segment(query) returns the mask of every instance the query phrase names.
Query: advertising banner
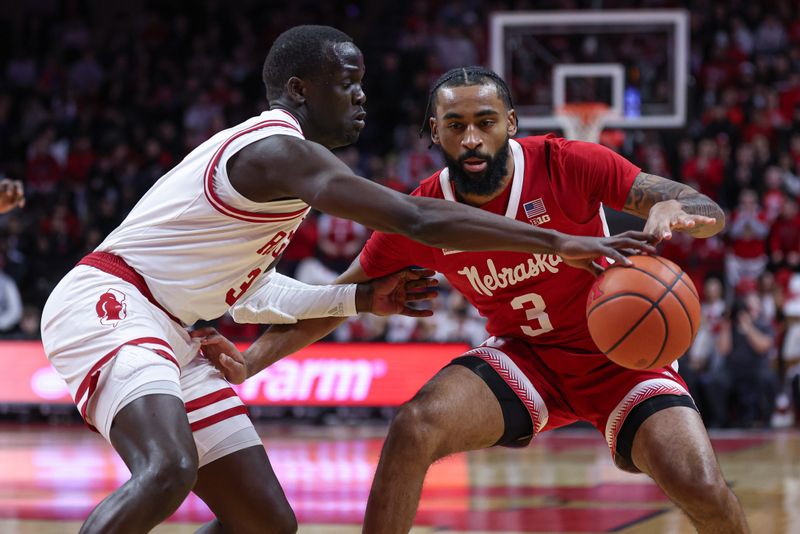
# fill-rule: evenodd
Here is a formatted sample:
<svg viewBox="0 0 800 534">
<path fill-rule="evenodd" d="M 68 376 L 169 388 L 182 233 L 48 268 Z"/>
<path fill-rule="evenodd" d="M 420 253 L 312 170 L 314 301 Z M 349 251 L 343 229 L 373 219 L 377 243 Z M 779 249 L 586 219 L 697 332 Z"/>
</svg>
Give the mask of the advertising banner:
<svg viewBox="0 0 800 534">
<path fill-rule="evenodd" d="M 250 405 L 333 406 L 396 406 L 411 398 L 418 389 L 441 368 L 470 347 L 456 344 L 317 343 L 274 364 L 235 388 L 244 402 Z M 0 377 L 0 403 L 64 404 L 72 402 L 65 384 L 50 366 L 39 341 L 0 341 L 0 361 L 4 370 Z"/>
</svg>

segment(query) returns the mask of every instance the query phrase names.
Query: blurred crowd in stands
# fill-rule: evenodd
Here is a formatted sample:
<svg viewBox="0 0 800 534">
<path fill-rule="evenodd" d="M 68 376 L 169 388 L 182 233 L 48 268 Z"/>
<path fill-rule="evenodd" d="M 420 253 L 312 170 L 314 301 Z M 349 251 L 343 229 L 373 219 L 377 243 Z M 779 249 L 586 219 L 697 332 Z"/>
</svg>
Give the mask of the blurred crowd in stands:
<svg viewBox="0 0 800 534">
<path fill-rule="evenodd" d="M 37 338 L 41 306 L 59 278 L 116 226 L 153 182 L 208 136 L 266 109 L 260 69 L 268 46 L 281 31 L 298 23 L 329 23 L 349 33 L 365 53 L 369 122 L 357 145 L 339 151 L 338 156 L 361 175 L 404 192 L 444 165 L 439 152 L 418 136 L 431 83 L 449 67 L 487 63 L 488 11 L 534 8 L 532 1 L 414 0 L 407 2 L 237 2 L 235 10 L 222 2 L 125 2 L 31 0 L 0 12 L 0 176 L 24 180 L 28 205 L 0 218 L 0 338 Z M 683 130 L 632 132 L 622 153 L 647 171 L 688 183 L 720 203 L 729 215 L 725 234 L 697 242 L 679 233 L 662 245 L 662 253 L 686 268 L 702 292 L 704 321 L 694 346 L 680 364 L 710 426 L 789 424 L 794 402 L 800 415 L 800 199 L 800 7 L 790 0 L 758 2 L 700 0 L 689 3 L 650 0 L 638 7 L 691 7 L 690 121 Z M 444 289 L 433 319 L 357 317 L 332 334 L 335 340 L 458 341 L 476 344 L 484 340 L 483 321 L 461 296 Z M 349 265 L 370 233 L 353 222 L 313 213 L 298 231 L 279 269 L 309 283 L 327 283 Z M 259 334 L 259 327 L 241 327 L 224 318 L 218 324 L 224 333 L 244 340 Z M 597 3 L 548 1 L 534 3 L 537 9 L 590 8 Z M 606 1 L 602 8 L 631 7 L 630 2 Z"/>
</svg>

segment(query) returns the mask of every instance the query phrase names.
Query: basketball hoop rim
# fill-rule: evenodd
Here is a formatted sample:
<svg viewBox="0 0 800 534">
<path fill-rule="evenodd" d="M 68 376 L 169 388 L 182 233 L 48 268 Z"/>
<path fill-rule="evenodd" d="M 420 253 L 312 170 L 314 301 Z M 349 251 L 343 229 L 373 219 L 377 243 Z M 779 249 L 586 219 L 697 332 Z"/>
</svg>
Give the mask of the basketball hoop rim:
<svg viewBox="0 0 800 534">
<path fill-rule="evenodd" d="M 614 110 L 607 104 L 600 102 L 571 102 L 558 107 L 555 116 L 560 125 L 565 137 L 569 139 L 598 143 L 607 120 L 614 115 Z"/>
<path fill-rule="evenodd" d="M 582 124 L 587 125 L 594 121 L 603 120 L 606 116 L 610 116 L 612 112 L 610 105 L 600 102 L 574 102 L 565 104 L 556 108 L 556 118 L 576 118 L 580 120 Z"/>
</svg>

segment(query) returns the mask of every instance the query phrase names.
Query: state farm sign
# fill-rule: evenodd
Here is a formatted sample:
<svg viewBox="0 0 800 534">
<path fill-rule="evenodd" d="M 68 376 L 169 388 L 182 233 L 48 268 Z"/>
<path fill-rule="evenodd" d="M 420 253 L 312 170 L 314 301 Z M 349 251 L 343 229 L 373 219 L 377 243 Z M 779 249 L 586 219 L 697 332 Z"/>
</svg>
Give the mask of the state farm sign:
<svg viewBox="0 0 800 534">
<path fill-rule="evenodd" d="M 411 398 L 418 389 L 440 369 L 469 348 L 460 344 L 386 344 L 382 343 L 350 344 L 320 343 L 309 347 L 274 364 L 235 388 L 245 403 L 250 405 L 381 406 L 396 406 Z M 72 402 L 66 387 L 47 361 L 40 342 L 29 341 L 0 342 L 0 362 L 4 363 L 4 372 L 0 377 L 0 403 L 23 403 L 46 404 Z"/>
<path fill-rule="evenodd" d="M 384 359 L 369 360 L 365 359 L 350 360 L 346 359 L 322 359 L 311 358 L 303 360 L 287 359 L 277 362 L 243 384 L 235 388 L 241 398 L 247 402 L 262 398 L 270 402 L 290 402 L 299 401 L 303 404 L 310 400 L 317 401 L 335 401 L 335 405 L 342 401 L 363 401 L 367 399 L 375 379 L 386 375 L 387 364 Z"/>
<path fill-rule="evenodd" d="M 396 406 L 411 398 L 422 385 L 444 366 L 467 349 L 467 345 L 453 344 L 326 344 L 313 345 L 268 367 L 235 389 L 246 403 L 251 405 L 382 406 Z"/>
</svg>

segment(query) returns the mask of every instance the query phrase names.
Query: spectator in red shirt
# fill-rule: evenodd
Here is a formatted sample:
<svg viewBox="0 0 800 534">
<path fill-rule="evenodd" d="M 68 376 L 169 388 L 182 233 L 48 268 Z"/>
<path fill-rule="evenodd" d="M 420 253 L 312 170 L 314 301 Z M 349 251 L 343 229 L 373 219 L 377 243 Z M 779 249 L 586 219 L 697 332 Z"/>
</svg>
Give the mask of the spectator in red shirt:
<svg viewBox="0 0 800 534">
<path fill-rule="evenodd" d="M 727 393 L 729 386 L 724 373 L 719 372 L 722 362 L 716 350 L 722 322 L 726 312 L 723 283 L 718 277 L 708 277 L 703 286 L 703 299 L 701 307 L 701 321 L 697 335 L 687 355 L 681 359 L 680 372 L 689 387 L 693 397 L 698 400 L 707 426 L 712 428 L 722 426 L 726 416 L 724 412 L 727 405 L 723 398 Z"/>
<path fill-rule="evenodd" d="M 362 225 L 351 220 L 332 216 L 328 214 L 322 213 L 317 220 L 318 244 L 320 251 L 324 254 L 325 263 L 336 272 L 340 272 L 346 269 L 360 251 L 369 236 L 370 231 Z"/>
<path fill-rule="evenodd" d="M 758 278 L 766 266 L 767 262 L 765 239 L 769 231 L 769 225 L 764 212 L 759 205 L 757 195 L 754 190 L 746 189 L 741 192 L 739 204 L 734 212 L 728 235 L 731 245 L 731 249 L 726 258 L 726 273 L 729 287 L 736 287 L 742 278 L 754 280 Z"/>
<path fill-rule="evenodd" d="M 783 172 L 778 166 L 771 166 L 767 168 L 764 177 L 764 190 L 762 196 L 762 205 L 768 222 L 772 223 L 780 216 L 786 199 L 786 195 L 783 189 Z"/>
<path fill-rule="evenodd" d="M 29 148 L 26 169 L 26 183 L 31 190 L 42 192 L 52 192 L 61 178 L 63 173 L 63 169 L 51 152 L 51 144 L 52 140 L 49 134 L 45 133 L 38 137 Z"/>
<path fill-rule="evenodd" d="M 797 199 L 790 197 L 785 200 L 780 217 L 774 222 L 771 228 L 768 240 L 770 259 L 774 265 L 788 267 L 793 269 L 800 265 L 800 216 Z"/>
<path fill-rule="evenodd" d="M 758 110 L 753 112 L 750 122 L 745 127 L 743 133 L 743 137 L 745 141 L 753 141 L 758 135 L 762 135 L 771 143 L 775 140 L 775 127 L 772 125 L 766 112 L 762 110 Z"/>
<path fill-rule="evenodd" d="M 92 139 L 87 135 L 82 135 L 76 139 L 68 155 L 65 171 L 66 178 L 71 182 L 77 185 L 85 182 L 96 160 L 96 155 L 92 147 Z"/>
<path fill-rule="evenodd" d="M 724 164 L 717 154 L 717 145 L 712 139 L 704 139 L 700 141 L 697 156 L 687 161 L 683 167 L 682 174 L 685 182 L 690 185 L 695 185 L 698 190 L 712 199 L 718 200 L 720 196 L 720 188 L 722 184 L 724 175 Z"/>
</svg>

